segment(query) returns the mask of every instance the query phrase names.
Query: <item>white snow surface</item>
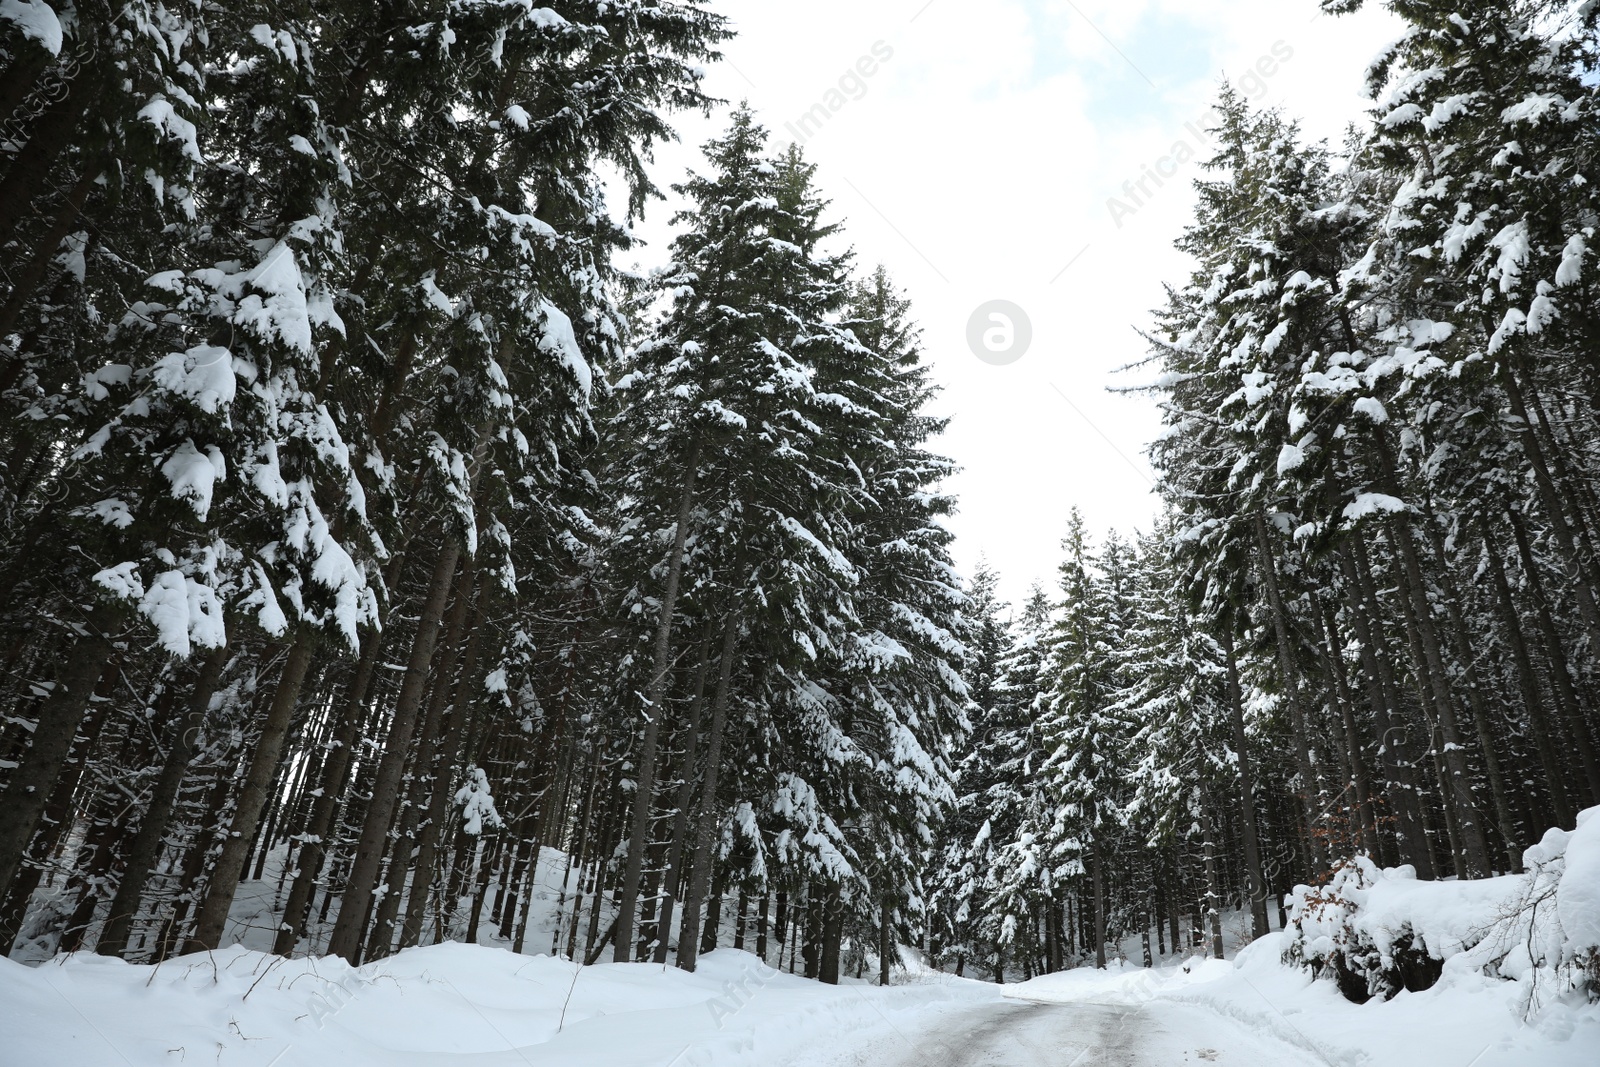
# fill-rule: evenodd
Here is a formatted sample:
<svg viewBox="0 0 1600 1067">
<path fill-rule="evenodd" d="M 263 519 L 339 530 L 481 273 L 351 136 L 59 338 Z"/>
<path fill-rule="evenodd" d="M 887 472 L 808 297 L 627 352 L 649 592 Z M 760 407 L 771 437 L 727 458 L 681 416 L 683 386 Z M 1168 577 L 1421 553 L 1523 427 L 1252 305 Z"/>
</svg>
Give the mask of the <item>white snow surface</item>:
<svg viewBox="0 0 1600 1067">
<path fill-rule="evenodd" d="M 753 955 L 725 949 L 703 957 L 695 974 L 651 964 L 580 966 L 555 958 L 518 956 L 501 949 L 449 943 L 407 951 L 357 970 L 335 958 L 286 960 L 238 947 L 175 959 L 155 969 L 81 953 L 33 968 L 0 962 L 0 1029 L 9 1035 L 5 1062 L 16 1067 L 102 1067 L 111 1063 L 142 1067 L 198 1061 L 236 1067 L 444 1065 L 469 1062 L 478 1067 L 625 1067 L 796 1063 L 820 1041 L 840 1043 L 924 1026 L 952 1003 L 996 998 L 995 987 L 952 979 L 883 989 L 860 985 L 830 987 L 768 969 Z"/>
<path fill-rule="evenodd" d="M 1296 887 L 1289 904 L 1298 953 L 1307 960 L 1323 961 L 1340 952 L 1348 959 L 1375 950 L 1386 964 L 1410 942 L 1444 965 L 1441 982 L 1487 980 L 1514 988 L 1526 1015 L 1536 1015 L 1556 1001 L 1582 994 L 1574 990 L 1584 964 L 1600 955 L 1600 806 L 1579 813 L 1574 830 L 1552 829 L 1524 853 L 1524 873 L 1467 881 L 1419 881 L 1411 867 L 1380 869 L 1364 856 L 1345 863 L 1325 887 Z"/>
<path fill-rule="evenodd" d="M 1347 521 L 1354 522 L 1375 514 L 1402 513 L 1409 510 L 1404 502 L 1389 495 L 1369 492 L 1359 494 L 1355 500 L 1344 508 L 1343 516 Z"/>
<path fill-rule="evenodd" d="M 723 949 L 703 957 L 695 974 L 651 964 L 579 966 L 561 959 L 453 943 L 410 950 L 358 969 L 335 958 L 285 960 L 238 946 L 148 967 L 80 953 L 34 967 L 0 961 L 0 1030 L 8 1035 L 4 1061 L 16 1067 L 154 1067 L 196 1058 L 228 1067 L 292 1067 L 338 1063 L 343 1067 L 470 1064 L 478 1067 L 802 1067 L 946 1062 L 952 1038 L 1003 1021 L 1014 1003 L 1110 1006 L 1127 1025 L 1129 1046 L 1145 1055 L 1116 1063 L 1218 1062 L 1265 1067 L 1416 1067 L 1420 1064 L 1472 1064 L 1476 1067 L 1592 1067 L 1600 1053 L 1600 1007 L 1560 1003 L 1524 1025 L 1509 984 L 1458 974 L 1425 992 L 1359 1006 L 1343 1000 L 1331 984 L 1280 963 L 1286 936 L 1275 932 L 1246 949 L 1235 962 L 1197 958 L 1148 970 L 1125 964 L 1104 971 L 1082 968 L 1003 987 L 913 967 L 886 989 L 848 979 L 836 988 L 777 972 L 749 953 Z M 1051 1062 L 1049 1049 L 1019 1047 L 1017 1065 Z"/>
<path fill-rule="evenodd" d="M 63 46 L 63 30 L 55 11 L 42 0 L 0 0 L 0 19 L 13 23 L 24 36 L 35 40 L 53 55 L 59 55 Z"/>
<path fill-rule="evenodd" d="M 161 387 L 190 401 L 207 414 L 214 414 L 232 404 L 236 395 L 236 382 L 233 357 L 229 350 L 220 346 L 198 345 L 182 353 L 170 353 L 157 362 L 152 371 L 152 377 Z"/>
<path fill-rule="evenodd" d="M 1166 1016 L 1169 1004 L 1205 1008 L 1206 1013 L 1191 1020 L 1191 1043 L 1217 1053 L 1199 1058 L 1226 1064 L 1312 1063 L 1332 1067 L 1591 1067 L 1600 1060 L 1600 1006 L 1567 999 L 1524 1021 L 1517 984 L 1449 970 L 1433 989 L 1360 1005 L 1344 1000 L 1330 980 L 1313 981 L 1309 973 L 1282 964 L 1290 935 L 1277 931 L 1252 943 L 1229 962 L 1197 957 L 1183 964 L 1148 970 L 1128 965 L 1102 973 L 1080 968 L 1007 988 L 1008 996 L 1064 1002 L 1089 1001 L 1147 1008 L 1156 1018 Z M 1239 1057 L 1229 1023 L 1257 1036 L 1272 1036 L 1283 1048 L 1281 1060 Z"/>
<path fill-rule="evenodd" d="M 243 883 L 226 939 L 246 942 L 145 967 L 81 952 L 26 964 L 0 958 L 0 1063 L 7 1067 L 154 1067 L 199 1062 L 227 1067 L 529 1067 L 933 1067 L 1116 1064 L 1129 1067 L 1208 1062 L 1257 1067 L 1590 1067 L 1600 1062 L 1600 1006 L 1575 993 L 1550 997 L 1531 1011 L 1525 982 L 1491 974 L 1472 964 L 1473 925 L 1520 881 L 1556 886 L 1566 940 L 1582 939 L 1600 914 L 1600 809 L 1590 809 L 1574 831 L 1553 831 L 1527 853 L 1533 873 L 1474 882 L 1420 882 L 1397 871 L 1366 897 L 1373 918 L 1406 912 L 1450 958 L 1440 982 L 1425 991 L 1359 1005 L 1344 1000 L 1333 983 L 1284 962 L 1294 928 L 1258 939 L 1229 960 L 1173 957 L 1148 970 L 1122 958 L 1102 972 L 1088 966 L 1003 987 L 931 970 L 911 948 L 887 989 L 848 976 L 836 988 L 778 972 L 753 954 L 725 948 L 702 957 L 696 974 L 650 964 L 580 966 L 555 956 L 512 954 L 485 916 L 478 946 L 451 942 L 407 951 L 356 969 L 333 957 L 282 959 L 247 946 L 271 943 L 274 888 L 283 857 L 276 852 L 263 880 Z M 546 849 L 542 859 L 527 948 L 547 949 L 561 925 L 559 894 L 565 855 Z M 1225 915 L 1229 948 L 1243 938 L 1244 915 Z M 731 908 L 724 906 L 723 944 L 729 943 Z M 1124 956 L 1138 952 L 1137 937 L 1120 947 Z M 319 945 L 327 924 L 314 922 Z"/>
<path fill-rule="evenodd" d="M 1525 854 L 1525 863 L 1551 866 L 1559 854 L 1561 871 L 1556 890 L 1557 913 L 1567 952 L 1600 951 L 1600 806 L 1586 810 L 1577 816 L 1575 831 L 1549 830 L 1539 844 Z"/>
<path fill-rule="evenodd" d="M 195 646 L 211 649 L 221 647 L 226 641 L 222 604 L 209 586 L 195 581 L 178 570 L 170 570 L 157 575 L 141 599 L 139 609 L 157 631 L 158 643 L 168 652 L 181 658 L 189 658 Z"/>
<path fill-rule="evenodd" d="M 212 503 L 214 484 L 226 476 L 226 464 L 221 452 L 213 445 L 207 445 L 204 452 L 200 451 L 191 439 L 178 446 L 161 467 L 161 471 L 171 484 L 173 497 L 189 502 L 200 520 L 205 521 Z"/>
</svg>

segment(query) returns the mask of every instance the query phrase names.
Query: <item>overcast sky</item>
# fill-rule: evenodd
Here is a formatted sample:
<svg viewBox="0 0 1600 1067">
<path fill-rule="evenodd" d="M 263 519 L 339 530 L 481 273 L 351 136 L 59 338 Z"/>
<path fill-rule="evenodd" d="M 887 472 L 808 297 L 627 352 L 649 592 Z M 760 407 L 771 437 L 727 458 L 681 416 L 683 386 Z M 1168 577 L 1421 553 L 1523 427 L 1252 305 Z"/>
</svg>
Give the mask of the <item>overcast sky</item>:
<svg viewBox="0 0 1600 1067">
<path fill-rule="evenodd" d="M 1138 334 L 1161 299 L 1161 284 L 1185 278 L 1185 260 L 1170 247 L 1193 206 L 1191 183 L 1208 151 L 1196 131 L 1224 76 L 1254 100 L 1298 115 L 1310 135 L 1335 139 L 1363 110 L 1366 65 L 1400 30 L 1382 11 L 1344 17 L 1319 16 L 1315 0 L 811 0 L 719 0 L 738 33 L 707 80 L 714 96 L 748 101 L 779 144 L 800 140 L 864 268 L 881 261 L 912 298 L 942 393 L 936 409 L 954 420 L 938 445 L 964 468 L 949 488 L 960 497 L 955 558 L 966 574 L 984 557 L 1002 574 L 1004 595 L 1017 602 L 1035 580 L 1051 583 L 1068 511 L 1080 507 L 1094 532 L 1147 530 L 1156 511 L 1143 451 L 1160 427 L 1151 402 L 1108 391 L 1140 382 L 1141 373 L 1116 373 L 1145 354 Z M 1032 320 L 1032 345 L 1020 359 L 1003 367 L 977 358 L 966 340 L 973 312 L 992 299 L 1010 301 Z M 727 124 L 725 108 L 708 121 L 680 115 L 682 143 L 658 153 L 656 178 L 665 187 L 699 164 L 698 146 Z M 651 242 L 638 263 L 652 266 L 664 258 L 671 205 L 655 205 L 637 232 Z"/>
</svg>

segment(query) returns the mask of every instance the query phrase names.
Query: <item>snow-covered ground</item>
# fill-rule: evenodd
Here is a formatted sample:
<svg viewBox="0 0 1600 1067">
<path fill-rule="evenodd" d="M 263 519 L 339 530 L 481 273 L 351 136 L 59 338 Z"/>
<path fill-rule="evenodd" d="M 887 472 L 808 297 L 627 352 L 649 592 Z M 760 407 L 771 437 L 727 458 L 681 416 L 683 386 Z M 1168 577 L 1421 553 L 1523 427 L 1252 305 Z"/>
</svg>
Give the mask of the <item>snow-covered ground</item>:
<svg viewBox="0 0 1600 1067">
<path fill-rule="evenodd" d="M 1194 1039 L 1226 1055 L 1229 1034 L 1240 1030 L 1280 1046 L 1282 1060 L 1218 1056 L 1218 1061 L 1297 1064 L 1303 1061 L 1355 1067 L 1591 1067 L 1600 1062 L 1600 1007 L 1573 997 L 1548 1005 L 1532 1019 L 1523 1019 L 1521 984 L 1467 973 L 1447 974 L 1434 988 L 1358 1005 L 1344 999 L 1330 980 L 1313 981 L 1308 972 L 1281 963 L 1289 935 L 1277 932 L 1259 940 L 1230 962 L 1198 958 L 1186 964 L 1148 971 L 1130 966 L 1104 973 L 1080 968 L 1007 988 L 1008 995 L 1060 1003 L 1090 1002 L 1145 1010 L 1159 1018 L 1170 1019 L 1181 1009 L 1194 1026 Z"/>
<path fill-rule="evenodd" d="M 352 969 L 336 959 L 288 961 L 240 948 L 181 958 L 154 969 L 81 954 L 35 967 L 0 962 L 0 1031 L 8 1036 L 0 1061 L 18 1067 L 98 1067 L 119 1062 L 141 1067 L 195 1062 L 240 1067 L 340 1064 L 346 1067 L 471 1063 L 476 1067 L 704 1064 L 779 1064 L 833 1042 L 920 1028 L 953 1006 L 998 1000 L 992 985 L 939 978 L 883 989 L 855 984 L 833 987 L 775 972 L 749 954 L 724 949 L 705 958 L 696 974 L 646 964 L 579 966 L 546 956 L 530 958 L 487 947 L 446 944 L 409 951 L 368 967 Z"/>
<path fill-rule="evenodd" d="M 1572 999 L 1549 1005 L 1531 1022 L 1521 1019 L 1518 983 L 1452 974 L 1433 989 L 1357 1006 L 1342 999 L 1332 984 L 1279 963 L 1286 936 L 1274 933 L 1231 962 L 1198 960 L 1156 968 L 1080 969 L 1004 987 L 916 969 L 888 989 L 852 982 L 834 988 L 775 972 L 747 953 L 723 949 L 705 958 L 696 974 L 644 964 L 579 966 L 546 956 L 528 957 L 489 947 L 448 944 L 412 950 L 356 970 L 335 959 L 284 960 L 239 947 L 146 967 L 80 953 L 35 967 L 0 961 L 0 1062 L 10 1067 L 152 1067 L 192 1063 L 237 1067 L 448 1065 L 568 1067 L 840 1067 L 858 1064 L 1167 1064 L 1205 1061 L 1246 1065 L 1385 1067 L 1591 1067 L 1600 1060 L 1600 1007 Z"/>
<path fill-rule="evenodd" d="M 1296 892 L 1297 925 L 1255 941 L 1228 960 L 1170 960 L 1148 970 L 1120 959 L 1105 971 L 1081 968 L 1001 987 L 912 964 L 886 989 L 851 978 L 834 988 L 779 972 L 752 954 L 726 949 L 705 956 L 696 974 L 645 963 L 583 967 L 555 956 L 512 954 L 485 923 L 477 946 L 446 942 L 353 969 L 338 958 L 281 959 L 259 950 L 272 921 L 275 877 L 245 887 L 229 933 L 244 943 L 147 967 L 81 952 L 30 965 L 0 958 L 0 1067 L 152 1067 L 194 1063 L 226 1067 L 442 1067 L 469 1063 L 474 1067 L 833 1067 L 1151 1065 L 1209 1062 L 1271 1067 L 1593 1067 L 1600 1062 L 1600 1007 L 1580 988 L 1600 905 L 1600 807 L 1583 814 L 1575 831 L 1552 831 L 1525 855 L 1529 873 L 1475 882 L 1416 882 L 1407 869 L 1380 871 L 1362 859 L 1348 865 L 1324 888 Z M 1321 961 L 1326 975 L 1340 958 L 1382 986 L 1392 957 L 1419 944 L 1442 963 L 1431 987 L 1357 1004 L 1285 957 Z M 564 857 L 551 856 L 541 873 L 527 950 L 547 950 L 562 924 Z"/>
</svg>

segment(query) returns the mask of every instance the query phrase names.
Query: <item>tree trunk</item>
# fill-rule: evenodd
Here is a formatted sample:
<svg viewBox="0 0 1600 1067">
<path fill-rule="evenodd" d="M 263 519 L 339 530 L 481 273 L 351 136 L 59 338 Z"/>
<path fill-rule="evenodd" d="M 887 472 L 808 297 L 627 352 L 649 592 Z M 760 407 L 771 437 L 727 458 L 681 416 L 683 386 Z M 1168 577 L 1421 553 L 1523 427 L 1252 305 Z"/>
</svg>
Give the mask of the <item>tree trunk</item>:
<svg viewBox="0 0 1600 1067">
<path fill-rule="evenodd" d="M 716 828 L 717 795 L 723 737 L 725 730 L 731 676 L 740 627 L 740 614 L 735 610 L 728 619 L 721 650 L 718 681 L 713 700 L 704 775 L 699 805 L 689 893 L 684 903 L 684 913 L 680 931 L 677 963 L 680 968 L 691 972 L 695 969 L 700 931 L 701 911 L 711 876 L 713 839 Z"/>
<path fill-rule="evenodd" d="M 92 702 L 79 730 L 79 737 L 50 790 L 48 801 L 42 812 L 38 828 L 30 840 L 26 863 L 20 868 L 0 906 L 0 955 L 6 954 L 21 930 L 31 898 L 43 877 L 45 863 L 72 827 L 74 807 L 80 783 L 107 716 L 110 701 L 98 700 Z M 96 688 L 103 691 L 114 678 L 115 671 L 104 671 Z"/>
<path fill-rule="evenodd" d="M 10 279 L 12 288 L 0 310 L 0 337 L 10 334 L 39 286 L 44 280 L 63 240 L 82 222 L 81 211 L 103 172 L 99 165 L 90 163 L 58 209 L 52 226 L 40 239 L 30 260 Z M 0 393 L 7 391 L 14 385 L 24 364 L 20 355 L 15 355 L 0 373 Z"/>
<path fill-rule="evenodd" d="M 1302 779 L 1302 802 L 1306 816 L 1310 847 L 1314 862 L 1321 866 L 1327 864 L 1322 842 L 1315 835 L 1316 825 L 1328 800 L 1309 742 L 1309 725 L 1304 706 L 1299 673 L 1294 660 L 1287 609 L 1279 587 L 1276 565 L 1265 514 L 1258 511 L 1253 518 L 1259 557 L 1259 569 L 1267 592 L 1282 679 L 1290 710 L 1299 772 Z"/>
<path fill-rule="evenodd" d="M 305 924 L 317 878 L 321 871 L 340 796 L 348 780 L 354 744 L 364 715 L 366 700 L 383 642 L 383 631 L 373 630 L 364 635 L 357 664 L 346 690 L 343 708 L 321 770 L 319 791 L 303 834 L 295 874 L 272 949 L 275 955 L 290 956 L 305 930 Z"/>
<path fill-rule="evenodd" d="M 1259 938 L 1269 932 L 1265 902 L 1266 893 L 1260 855 L 1255 798 L 1254 770 L 1244 721 L 1242 690 L 1238 674 L 1232 622 L 1229 618 L 1220 627 L 1226 660 L 1230 723 L 1238 765 L 1243 858 L 1250 889 L 1253 936 Z"/>
<path fill-rule="evenodd" d="M 706 908 L 706 920 L 703 927 L 700 944 L 700 953 L 705 954 L 715 951 L 719 944 L 722 908 L 726 891 L 726 873 L 713 876 L 713 886 Z"/>
<path fill-rule="evenodd" d="M 42 75 L 61 58 L 46 50 L 39 42 L 23 37 L 18 42 L 9 67 L 0 74 L 0 122 L 10 125 L 18 117 L 15 113 L 34 91 Z"/>
<path fill-rule="evenodd" d="M 655 790 L 655 769 L 661 724 L 667 712 L 665 696 L 667 678 L 671 665 L 671 635 L 697 475 L 699 448 L 698 441 L 690 449 L 661 603 L 654 650 L 654 659 L 645 697 L 645 728 L 636 767 L 636 777 L 625 866 L 618 893 L 618 908 L 613 962 L 628 962 L 632 959 L 634 914 L 637 904 L 646 840 Z"/>
<path fill-rule="evenodd" d="M 1600 765 L 1584 719 L 1582 702 L 1575 688 L 1562 636 L 1553 616 L 1550 603 L 1527 533 L 1519 517 L 1513 512 L 1508 515 L 1525 575 L 1545 641 L 1547 655 L 1551 662 L 1551 683 L 1566 719 L 1566 731 L 1577 749 L 1585 774 L 1592 803 L 1600 803 Z"/>
<path fill-rule="evenodd" d="M 210 877 L 187 951 L 218 949 L 252 839 L 269 796 L 303 684 L 315 654 L 314 639 L 304 631 L 296 636 L 288 651 L 237 802 L 228 835 Z"/>
<path fill-rule="evenodd" d="M 483 908 L 494 869 L 502 859 L 504 852 L 504 836 L 497 836 L 493 842 L 484 842 L 480 849 L 480 860 L 477 872 L 476 887 L 470 908 L 465 939 L 466 944 L 478 944 L 478 932 L 482 919 Z"/>
<path fill-rule="evenodd" d="M 1484 538 L 1486 566 L 1496 591 L 1496 604 L 1503 634 L 1511 651 L 1521 699 L 1550 794 L 1551 806 L 1558 824 L 1564 826 L 1573 824 L 1573 811 L 1566 787 L 1566 771 L 1555 747 L 1556 728 L 1551 722 L 1538 685 L 1538 678 L 1522 628 L 1520 616 L 1507 578 L 1503 557 L 1486 520 L 1480 519 L 1479 528 Z"/>
<path fill-rule="evenodd" d="M 95 608 L 86 619 L 86 631 L 67 658 L 53 688 L 43 702 L 27 753 L 12 773 L 0 803 L 0 901 L 6 897 L 38 824 L 52 787 L 60 773 L 101 675 L 112 658 L 116 638 L 126 621 L 121 611 L 104 606 Z"/>
<path fill-rule="evenodd" d="M 1218 866 L 1216 839 L 1218 826 L 1215 808 L 1208 790 L 1202 790 L 1202 798 L 1205 809 L 1206 835 L 1203 844 L 1204 867 L 1206 878 L 1206 910 L 1210 932 L 1213 956 L 1220 960 L 1224 958 L 1224 947 L 1221 922 L 1221 906 L 1222 896 Z M 1148 937 L 1145 948 L 1148 954 Z"/>
<path fill-rule="evenodd" d="M 1455 707 L 1422 572 L 1411 533 L 1412 525 L 1409 521 L 1396 520 L 1386 525 L 1387 533 L 1400 558 L 1411 607 L 1407 621 L 1415 624 L 1421 644 L 1444 743 L 1444 760 L 1450 777 L 1449 786 L 1455 801 L 1468 873 L 1477 877 L 1487 876 L 1491 870 L 1479 806 L 1472 790 L 1464 743 L 1457 720 Z"/>
<path fill-rule="evenodd" d="M 1522 430 L 1516 435 L 1533 472 L 1536 486 L 1556 540 L 1572 569 L 1571 586 L 1592 643 L 1600 647 L 1600 607 L 1589 579 L 1590 553 L 1584 551 L 1569 522 L 1552 477 L 1542 444 L 1530 418 L 1518 376 L 1509 365 L 1501 364 L 1500 371 L 1512 414 L 1519 420 Z"/>
<path fill-rule="evenodd" d="M 362 948 L 362 929 L 398 801 L 400 783 L 429 674 L 429 670 L 461 550 L 460 540 L 446 532 L 431 578 L 403 680 L 354 859 L 327 952 L 353 962 Z"/>
<path fill-rule="evenodd" d="M 1094 920 L 1094 933 L 1096 941 L 1096 968 L 1105 969 L 1107 963 L 1106 952 L 1106 890 L 1100 845 L 1097 839 L 1091 846 L 1091 861 L 1093 865 Z"/>
<path fill-rule="evenodd" d="M 1472 646 L 1472 636 L 1460 606 L 1461 599 L 1451 571 L 1450 560 L 1437 525 L 1430 516 L 1423 519 L 1436 562 L 1455 653 L 1462 672 L 1475 732 L 1478 738 L 1485 776 L 1489 782 L 1496 819 L 1509 871 L 1521 871 L 1521 849 L 1517 847 L 1518 836 L 1515 829 L 1506 785 L 1489 719 L 1489 713 Z"/>
<path fill-rule="evenodd" d="M 473 569 L 469 561 L 462 569 L 444 636 L 430 697 L 416 744 L 408 802 L 402 817 L 402 826 L 393 848 L 384 897 L 376 911 L 364 958 L 368 962 L 388 956 L 394 938 L 395 926 L 411 861 L 412 842 L 416 841 L 418 865 L 411 892 L 426 896 L 428 879 L 419 863 L 422 859 L 419 832 L 426 787 L 430 784 L 435 793 L 449 793 L 433 771 L 434 758 L 440 739 L 443 713 L 455 688 L 454 671 L 464 639 L 464 631 L 473 598 Z"/>
<path fill-rule="evenodd" d="M 824 984 L 835 985 L 839 984 L 844 918 L 841 891 L 837 882 L 829 881 L 823 897 L 823 920 L 821 932 L 821 950 L 819 964 L 819 979 Z"/>
<path fill-rule="evenodd" d="M 894 900 L 886 895 L 882 902 L 879 926 L 879 943 L 878 947 L 879 963 L 879 986 L 886 986 L 890 984 L 891 966 L 895 952 L 894 921 Z"/>
<path fill-rule="evenodd" d="M 0 185 L 0 240 L 10 240 L 18 223 L 36 210 L 35 200 L 45 188 L 58 157 L 70 145 L 81 142 L 79 127 L 87 108 L 98 97 L 99 72 L 85 63 L 68 83 L 68 91 L 46 108 L 37 121 L 32 134 L 13 158 Z"/>
<path fill-rule="evenodd" d="M 229 649 L 224 644 L 206 657 L 194 686 L 186 715 L 173 721 L 168 733 L 167 754 L 136 835 L 129 846 L 122 876 L 96 947 L 99 955 L 122 955 L 151 870 L 159 857 L 181 785 L 196 751 L 200 732 L 229 657 Z"/>
<path fill-rule="evenodd" d="M 1349 603 L 1347 612 L 1361 647 L 1362 672 L 1377 729 L 1381 732 L 1378 754 L 1395 810 L 1397 843 L 1401 861 L 1414 867 L 1419 878 L 1427 880 L 1435 877 L 1431 848 L 1422 821 L 1420 798 L 1411 754 L 1407 750 L 1405 725 L 1400 717 L 1398 690 L 1386 649 L 1371 621 L 1379 606 L 1368 572 L 1348 553 L 1336 552 L 1344 576 Z"/>
<path fill-rule="evenodd" d="M 701 645 L 700 663 L 696 674 L 689 721 L 684 746 L 682 777 L 676 801 L 671 842 L 669 846 L 656 934 L 654 962 L 665 965 L 669 952 L 670 933 L 676 899 L 681 890 L 689 814 L 694 792 L 696 759 L 701 730 L 704 701 L 704 690 L 711 660 L 708 633 Z M 780 951 L 783 938 L 779 933 Z M 780 893 L 780 916 L 782 907 Z"/>
<path fill-rule="evenodd" d="M 779 950 L 777 965 L 781 969 L 783 961 L 783 956 L 788 935 L 790 918 L 789 913 L 789 901 L 788 894 L 781 890 L 776 893 L 776 911 L 774 923 L 776 938 Z"/>
<path fill-rule="evenodd" d="M 482 579 L 464 632 L 467 636 L 459 676 L 449 703 L 432 767 L 426 770 L 431 779 L 427 813 L 419 831 L 416 860 L 399 943 L 402 949 L 416 946 L 420 941 L 427 903 L 440 874 L 437 869 L 441 842 L 452 794 L 450 786 L 469 720 L 469 687 L 477 685 L 477 667 L 485 613 L 491 592 L 491 581 L 487 575 Z"/>
<path fill-rule="evenodd" d="M 802 948 L 801 953 L 804 964 L 803 976 L 808 979 L 817 979 L 820 973 L 821 955 L 821 942 L 824 925 L 824 901 L 814 882 L 807 886 Z"/>
<path fill-rule="evenodd" d="M 1360 843 L 1380 864 L 1384 864 L 1386 850 L 1378 832 L 1371 781 L 1363 751 L 1363 738 L 1355 717 L 1354 699 L 1349 683 L 1332 608 L 1324 603 L 1321 612 L 1328 669 L 1333 683 L 1332 697 L 1338 712 L 1338 724 L 1343 735 L 1351 783 L 1356 795 Z"/>
</svg>

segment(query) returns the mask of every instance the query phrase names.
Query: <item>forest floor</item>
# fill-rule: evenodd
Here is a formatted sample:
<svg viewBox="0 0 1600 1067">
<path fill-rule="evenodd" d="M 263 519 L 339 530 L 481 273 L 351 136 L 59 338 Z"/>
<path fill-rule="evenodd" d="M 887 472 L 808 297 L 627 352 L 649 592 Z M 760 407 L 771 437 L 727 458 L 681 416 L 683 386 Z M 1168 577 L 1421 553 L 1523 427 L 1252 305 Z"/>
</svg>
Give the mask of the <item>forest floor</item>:
<svg viewBox="0 0 1600 1067">
<path fill-rule="evenodd" d="M 550 955 L 514 954 L 485 919 L 477 946 L 451 942 L 407 951 L 356 969 L 333 957 L 282 959 L 268 954 L 279 890 L 275 855 L 262 881 L 244 883 L 226 939 L 243 943 L 146 967 L 84 953 L 50 958 L 0 959 L 0 1067 L 560 1067 L 1137 1067 L 1213 1063 L 1258 1067 L 1591 1067 L 1600 1062 L 1600 1005 L 1557 998 L 1526 1018 L 1525 983 L 1497 981 L 1452 961 L 1434 989 L 1358 1006 L 1342 999 L 1332 984 L 1280 963 L 1286 935 L 1275 932 L 1244 949 L 1246 919 L 1232 914 L 1223 923 L 1229 960 L 1166 958 L 1151 970 L 1118 960 L 1105 972 L 1086 967 L 1002 986 L 920 967 L 913 952 L 887 989 L 853 976 L 836 988 L 782 973 L 751 954 L 724 948 L 703 958 L 696 974 L 642 963 L 583 967 Z M 529 927 L 527 953 L 548 953 L 562 932 L 564 858 L 553 853 L 541 867 Z M 1135 939 L 1120 948 L 1136 958 L 1141 948 Z"/>
<path fill-rule="evenodd" d="M 1558 1001 L 1526 1023 L 1517 1012 L 1515 984 L 1450 973 L 1435 989 L 1360 1006 L 1343 1001 L 1332 986 L 1278 963 L 1283 939 L 1275 933 L 1235 961 L 1198 960 L 1154 968 L 1079 969 L 1004 987 L 913 967 L 885 989 L 852 979 L 835 988 L 777 972 L 750 954 L 725 949 L 706 956 L 696 974 L 645 964 L 577 966 L 548 956 L 519 956 L 494 947 L 447 944 L 412 950 L 355 970 L 335 958 L 284 960 L 240 947 L 184 957 L 151 968 L 81 953 L 32 967 L 0 960 L 0 1062 L 9 1067 L 323 1067 L 695 1067 L 1137 1067 L 1211 1063 L 1256 1067 L 1591 1067 L 1600 1060 L 1600 1006 Z"/>
</svg>

